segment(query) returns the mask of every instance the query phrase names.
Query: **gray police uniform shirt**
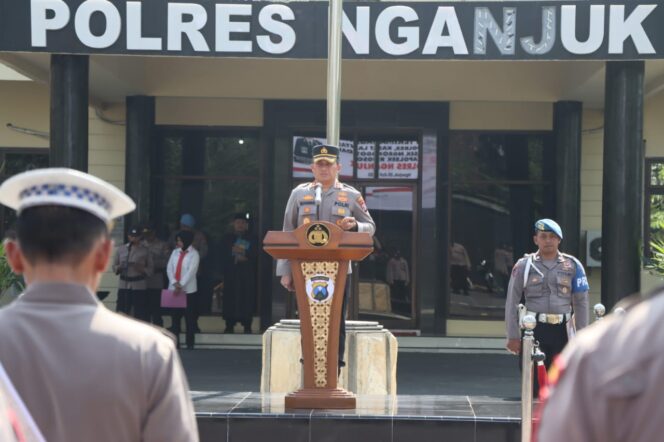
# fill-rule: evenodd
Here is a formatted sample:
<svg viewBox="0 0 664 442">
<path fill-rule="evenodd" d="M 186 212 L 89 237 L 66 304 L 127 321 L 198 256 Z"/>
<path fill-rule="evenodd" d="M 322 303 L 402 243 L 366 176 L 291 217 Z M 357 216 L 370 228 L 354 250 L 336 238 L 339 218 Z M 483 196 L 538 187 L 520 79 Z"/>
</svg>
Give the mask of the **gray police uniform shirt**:
<svg viewBox="0 0 664 442">
<path fill-rule="evenodd" d="M 550 396 L 543 405 L 538 438 L 539 442 L 617 442 L 621 441 L 638 442 L 661 441 L 664 428 L 664 407 L 661 402 L 664 391 L 664 354 L 661 350 L 661 344 L 664 340 L 664 294 L 660 293 L 635 306 L 624 315 L 612 314 L 593 324 L 575 337 L 560 355 L 552 368 L 550 379 L 554 384 Z"/>
<path fill-rule="evenodd" d="M 171 253 L 167 243 L 159 239 L 155 239 L 152 241 L 144 241 L 144 244 L 150 252 L 152 259 L 154 268 L 152 274 L 146 278 L 148 289 L 164 289 L 164 277 L 166 273 L 166 269 Z"/>
<path fill-rule="evenodd" d="M 129 441 L 159 442 L 168 441 L 198 441 L 197 425 L 186 377 L 172 338 L 156 328 L 110 311 L 84 286 L 64 283 L 33 284 L 13 303 L 0 311 L 0 359 L 10 379 L 48 442 L 90 441 L 101 442 Z"/>
<path fill-rule="evenodd" d="M 144 290 L 148 288 L 146 279 L 152 275 L 154 266 L 152 256 L 148 248 L 142 243 L 129 247 L 129 243 L 121 245 L 117 248 L 114 260 L 112 266 L 113 272 L 120 276 L 118 284 L 118 289 L 123 289 Z M 131 279 L 138 279 L 133 281 L 126 281 L 124 277 Z"/>
<path fill-rule="evenodd" d="M 351 186 L 337 182 L 326 191 L 322 190 L 322 197 L 319 216 L 317 219 L 317 207 L 315 203 L 315 182 L 301 184 L 292 191 L 286 207 L 283 225 L 283 231 L 291 231 L 302 225 L 318 220 L 331 222 L 339 225 L 342 219 L 346 217 L 354 217 L 357 222 L 357 231 L 375 234 L 375 223 L 370 215 L 360 192 Z M 291 275 L 290 264 L 288 260 L 278 260 L 276 271 L 277 276 Z M 349 274 L 352 269 L 349 265 Z"/>
<path fill-rule="evenodd" d="M 520 339 L 521 335 L 517 309 L 523 293 L 527 310 L 536 313 L 565 314 L 574 312 L 575 328 L 579 330 L 585 327 L 588 323 L 589 308 L 587 279 L 582 264 L 575 258 L 570 255 L 559 253 L 553 264 L 547 267 L 539 255 L 537 253 L 530 255 L 526 255 L 515 264 L 509 284 L 505 308 L 506 331 L 508 339 Z M 526 267 L 529 267 L 525 289 L 524 284 Z M 531 265 L 527 265 L 530 258 Z"/>
</svg>

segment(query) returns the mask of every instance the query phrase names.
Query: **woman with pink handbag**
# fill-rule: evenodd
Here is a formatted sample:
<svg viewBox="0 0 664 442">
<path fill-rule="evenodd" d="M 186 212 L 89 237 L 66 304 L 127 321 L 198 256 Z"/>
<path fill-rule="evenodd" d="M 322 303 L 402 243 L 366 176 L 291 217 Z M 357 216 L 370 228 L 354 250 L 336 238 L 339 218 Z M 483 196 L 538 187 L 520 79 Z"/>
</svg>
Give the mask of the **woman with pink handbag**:
<svg viewBox="0 0 664 442">
<path fill-rule="evenodd" d="M 200 261 L 200 255 L 192 245 L 194 234 L 190 231 L 180 231 L 176 237 L 176 248 L 171 255 L 167 267 L 167 273 L 169 281 L 169 285 L 168 290 L 172 291 L 174 297 L 182 296 L 186 296 L 186 307 L 178 309 L 172 316 L 174 333 L 176 334 L 178 346 L 179 348 L 179 336 L 181 319 L 185 315 L 186 331 L 186 345 L 187 349 L 193 349 L 195 338 L 195 316 L 197 285 L 196 275 Z"/>
</svg>

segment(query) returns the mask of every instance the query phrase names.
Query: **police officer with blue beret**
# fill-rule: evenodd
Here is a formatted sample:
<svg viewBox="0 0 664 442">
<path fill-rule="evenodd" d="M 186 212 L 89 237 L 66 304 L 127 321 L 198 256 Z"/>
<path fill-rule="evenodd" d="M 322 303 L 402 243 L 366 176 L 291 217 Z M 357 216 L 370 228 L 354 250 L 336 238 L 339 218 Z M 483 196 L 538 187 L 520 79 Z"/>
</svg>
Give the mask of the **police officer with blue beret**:
<svg viewBox="0 0 664 442">
<path fill-rule="evenodd" d="M 524 299 L 527 312 L 535 316 L 537 322 L 534 335 L 546 357 L 545 364 L 547 369 L 556 355 L 560 353 L 575 330 L 584 328 L 588 323 L 589 308 L 588 293 L 589 287 L 583 266 L 576 257 L 559 252 L 559 247 L 563 237 L 562 228 L 552 219 L 541 219 L 535 223 L 535 233 L 533 239 L 538 248 L 538 252 L 527 254 L 514 265 L 508 288 L 505 310 L 507 341 L 506 347 L 512 354 L 521 354 L 521 335 L 519 322 L 518 305 Z"/>
</svg>

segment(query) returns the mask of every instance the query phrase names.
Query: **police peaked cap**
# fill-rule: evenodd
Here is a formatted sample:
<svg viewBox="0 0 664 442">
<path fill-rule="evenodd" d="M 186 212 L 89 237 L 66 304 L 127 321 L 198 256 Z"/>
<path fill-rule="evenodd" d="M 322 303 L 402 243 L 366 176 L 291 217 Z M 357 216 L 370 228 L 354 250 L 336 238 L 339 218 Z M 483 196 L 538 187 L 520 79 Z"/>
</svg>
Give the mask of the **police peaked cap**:
<svg viewBox="0 0 664 442">
<path fill-rule="evenodd" d="M 327 161 L 331 163 L 335 163 L 338 159 L 339 153 L 339 148 L 331 145 L 318 145 L 313 147 L 312 151 L 313 163 L 323 160 Z"/>
<path fill-rule="evenodd" d="M 550 219 L 539 219 L 535 224 L 535 232 L 542 231 L 544 232 L 549 231 L 555 233 L 562 241 L 563 237 L 562 230 L 558 223 Z"/>
</svg>

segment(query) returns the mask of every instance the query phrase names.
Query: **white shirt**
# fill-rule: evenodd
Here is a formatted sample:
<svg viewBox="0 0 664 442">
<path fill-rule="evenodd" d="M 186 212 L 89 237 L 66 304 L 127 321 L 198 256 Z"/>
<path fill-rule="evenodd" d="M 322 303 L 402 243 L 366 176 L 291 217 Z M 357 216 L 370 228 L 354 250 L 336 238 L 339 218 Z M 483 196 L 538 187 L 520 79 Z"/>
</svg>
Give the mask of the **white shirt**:
<svg viewBox="0 0 664 442">
<path fill-rule="evenodd" d="M 198 270 L 200 259 L 199 253 L 192 246 L 188 246 L 187 252 L 183 260 L 179 284 L 182 286 L 184 292 L 189 293 L 193 293 L 197 291 L 197 284 L 196 275 Z M 167 274 L 169 281 L 169 290 L 175 290 L 175 283 L 179 282 L 175 278 L 176 269 L 182 250 L 177 248 L 171 254 L 167 267 Z"/>
</svg>

